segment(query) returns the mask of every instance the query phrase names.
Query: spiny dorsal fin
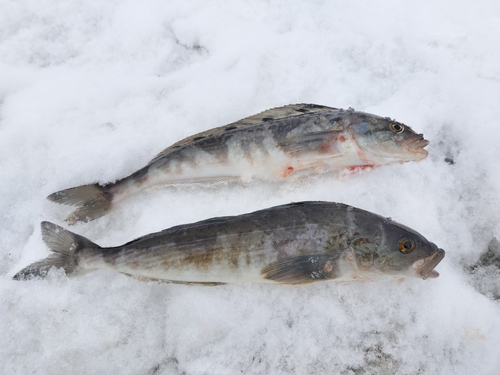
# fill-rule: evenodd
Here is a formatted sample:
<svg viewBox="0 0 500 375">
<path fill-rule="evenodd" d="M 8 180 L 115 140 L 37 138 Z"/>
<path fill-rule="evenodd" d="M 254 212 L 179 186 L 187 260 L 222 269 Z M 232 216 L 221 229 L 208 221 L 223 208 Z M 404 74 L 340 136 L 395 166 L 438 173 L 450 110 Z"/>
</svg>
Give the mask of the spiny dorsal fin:
<svg viewBox="0 0 500 375">
<path fill-rule="evenodd" d="M 237 126 L 254 125 L 261 123 L 284 118 L 297 116 L 331 110 L 337 110 L 334 108 L 313 104 L 293 104 L 280 107 L 274 108 L 264 111 L 252 116 L 245 118 L 234 123 L 228 125 L 222 128 L 233 126 Z"/>
<path fill-rule="evenodd" d="M 150 164 L 176 149 L 184 146 L 194 141 L 210 136 L 216 135 L 242 127 L 256 125 L 270 121 L 284 118 L 297 116 L 319 112 L 332 110 L 336 110 L 336 108 L 313 104 L 292 104 L 281 107 L 269 109 L 257 114 L 227 125 L 207 130 L 188 137 L 181 140 L 168 147 L 153 158 L 149 163 Z"/>
</svg>

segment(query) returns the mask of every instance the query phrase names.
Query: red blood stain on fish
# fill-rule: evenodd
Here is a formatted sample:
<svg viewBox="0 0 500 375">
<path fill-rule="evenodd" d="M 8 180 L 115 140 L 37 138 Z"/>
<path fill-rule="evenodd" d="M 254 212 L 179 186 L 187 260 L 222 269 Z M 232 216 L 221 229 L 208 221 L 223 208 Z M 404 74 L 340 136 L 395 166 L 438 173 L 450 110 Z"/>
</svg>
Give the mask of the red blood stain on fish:
<svg viewBox="0 0 500 375">
<path fill-rule="evenodd" d="M 357 153 L 358 157 L 362 160 L 364 160 L 362 161 L 366 160 L 366 156 L 362 150 L 358 150 Z"/>
<path fill-rule="evenodd" d="M 345 136 L 341 135 L 335 135 L 337 136 L 333 136 L 330 140 L 323 143 L 320 147 L 320 151 L 322 152 L 326 152 L 332 150 L 332 145 L 334 148 L 335 142 L 335 141 L 340 142 L 345 142 L 346 140 Z"/>
<path fill-rule="evenodd" d="M 285 178 L 291 174 L 292 172 L 293 174 L 294 168 L 291 166 L 287 166 L 289 167 L 286 167 L 282 173 L 282 177 Z"/>
<path fill-rule="evenodd" d="M 347 171 L 353 173 L 361 172 L 362 171 L 370 170 L 375 166 L 373 165 L 364 165 L 360 166 L 351 166 L 346 168 Z"/>
<path fill-rule="evenodd" d="M 324 272 L 329 273 L 333 270 L 333 266 L 332 262 L 329 261 L 325 263 L 324 268 Z"/>
</svg>

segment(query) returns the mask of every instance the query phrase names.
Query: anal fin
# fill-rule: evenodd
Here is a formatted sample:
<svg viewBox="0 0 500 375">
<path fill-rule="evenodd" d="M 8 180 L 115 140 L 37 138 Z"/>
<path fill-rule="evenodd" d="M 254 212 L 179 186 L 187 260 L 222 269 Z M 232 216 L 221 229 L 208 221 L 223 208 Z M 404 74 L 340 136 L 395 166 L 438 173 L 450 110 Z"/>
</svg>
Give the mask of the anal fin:
<svg viewBox="0 0 500 375">
<path fill-rule="evenodd" d="M 213 286 L 224 285 L 227 283 L 217 282 L 195 282 L 183 281 L 169 280 L 153 278 L 142 276 L 131 275 L 129 274 L 123 273 L 127 276 L 132 277 L 139 281 L 144 282 L 153 282 L 160 283 L 175 284 L 194 285 Z"/>
</svg>

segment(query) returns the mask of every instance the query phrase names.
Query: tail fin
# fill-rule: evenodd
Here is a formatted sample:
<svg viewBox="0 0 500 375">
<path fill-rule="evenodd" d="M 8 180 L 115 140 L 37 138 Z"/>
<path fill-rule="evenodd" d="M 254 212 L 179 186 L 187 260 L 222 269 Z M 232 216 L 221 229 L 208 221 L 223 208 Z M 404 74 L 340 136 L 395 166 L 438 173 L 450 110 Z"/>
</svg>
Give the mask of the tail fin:
<svg viewBox="0 0 500 375">
<path fill-rule="evenodd" d="M 48 196 L 47 199 L 54 202 L 79 207 L 65 220 L 71 225 L 79 221 L 87 222 L 98 218 L 108 213 L 111 208 L 111 202 L 114 194 L 104 187 L 98 184 L 89 184 L 56 192 Z"/>
<path fill-rule="evenodd" d="M 15 280 L 25 280 L 37 277 L 43 278 L 47 276 L 48 272 L 52 267 L 59 268 L 63 268 L 68 276 L 75 273 L 78 269 L 78 253 L 80 249 L 87 248 L 100 248 L 98 245 L 81 236 L 66 230 L 52 223 L 43 221 L 41 224 L 42 232 L 42 238 L 46 244 L 53 253 L 46 258 L 30 265 L 18 272 L 13 278 Z"/>
</svg>

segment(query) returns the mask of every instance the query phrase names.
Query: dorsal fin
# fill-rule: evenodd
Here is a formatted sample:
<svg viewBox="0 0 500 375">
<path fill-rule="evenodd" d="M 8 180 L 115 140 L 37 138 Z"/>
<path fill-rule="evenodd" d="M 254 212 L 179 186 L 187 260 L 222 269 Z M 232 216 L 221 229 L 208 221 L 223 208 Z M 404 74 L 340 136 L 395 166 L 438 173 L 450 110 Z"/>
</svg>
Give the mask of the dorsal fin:
<svg viewBox="0 0 500 375">
<path fill-rule="evenodd" d="M 281 107 L 269 109 L 252 116 L 248 117 L 227 125 L 207 130 L 185 138 L 175 143 L 164 150 L 154 157 L 149 163 L 150 164 L 176 149 L 203 138 L 219 134 L 239 128 L 249 126 L 256 125 L 274 120 L 325 111 L 332 110 L 336 110 L 336 108 L 313 104 L 292 104 Z"/>
<path fill-rule="evenodd" d="M 284 118 L 319 112 L 331 110 L 337 110 L 334 108 L 313 104 L 293 104 L 275 108 L 264 111 L 252 116 L 245 118 L 236 122 L 223 127 L 236 126 L 255 125 L 261 123 Z"/>
</svg>

